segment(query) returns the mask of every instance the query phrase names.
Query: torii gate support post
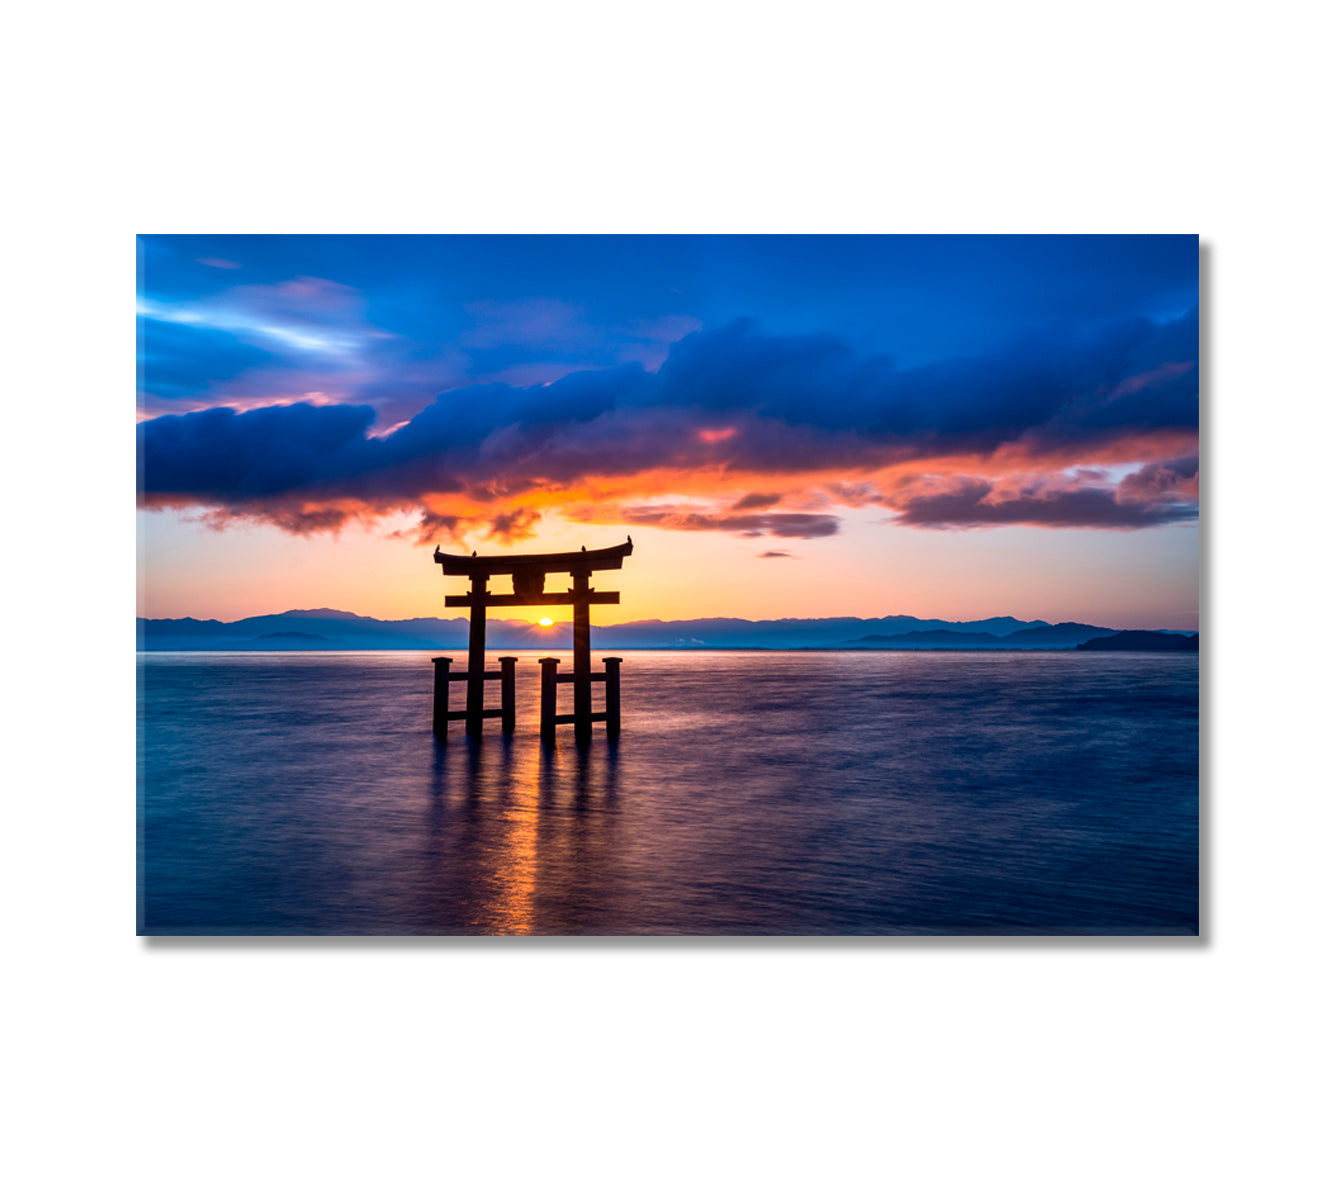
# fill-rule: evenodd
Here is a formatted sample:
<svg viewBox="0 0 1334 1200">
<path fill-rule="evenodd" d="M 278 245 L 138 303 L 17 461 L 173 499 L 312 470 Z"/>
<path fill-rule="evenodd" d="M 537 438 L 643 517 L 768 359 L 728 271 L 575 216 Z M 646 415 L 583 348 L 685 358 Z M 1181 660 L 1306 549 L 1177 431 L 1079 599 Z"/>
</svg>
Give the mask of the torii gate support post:
<svg viewBox="0 0 1334 1200">
<path fill-rule="evenodd" d="M 515 673 L 517 656 L 504 656 L 499 659 L 501 666 L 501 693 L 502 731 L 508 733 L 514 730 L 516 722 L 516 688 Z"/>
<path fill-rule="evenodd" d="M 540 736 L 545 740 L 554 740 L 556 724 L 557 690 L 557 670 L 560 659 L 555 657 L 545 657 L 539 660 L 541 669 L 540 712 Z"/>
<path fill-rule="evenodd" d="M 621 723 L 620 684 L 619 666 L 623 660 L 618 657 L 603 658 L 605 673 L 606 735 L 613 739 L 619 736 Z"/>
<path fill-rule="evenodd" d="M 437 739 L 445 739 L 448 729 L 448 717 L 449 669 L 453 659 L 446 657 L 436 657 L 432 659 L 435 668 L 433 702 L 433 732 Z"/>
</svg>

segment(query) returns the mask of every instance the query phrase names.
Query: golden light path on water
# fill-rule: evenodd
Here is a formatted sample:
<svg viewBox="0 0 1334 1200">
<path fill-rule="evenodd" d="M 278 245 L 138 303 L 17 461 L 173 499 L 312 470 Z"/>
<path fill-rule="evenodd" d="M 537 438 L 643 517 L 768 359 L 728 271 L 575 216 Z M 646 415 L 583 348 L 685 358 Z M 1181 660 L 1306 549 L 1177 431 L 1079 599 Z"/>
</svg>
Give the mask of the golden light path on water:
<svg viewBox="0 0 1334 1200">
<path fill-rule="evenodd" d="M 503 855 L 496 871 L 497 897 L 492 925 L 499 932 L 510 935 L 522 935 L 532 931 L 534 899 L 538 865 L 538 811 L 526 796 L 504 814 L 506 829 L 503 840 Z M 532 761 L 532 776 L 524 792 L 536 795 L 538 783 L 537 776 L 540 769 L 537 759 Z"/>
</svg>

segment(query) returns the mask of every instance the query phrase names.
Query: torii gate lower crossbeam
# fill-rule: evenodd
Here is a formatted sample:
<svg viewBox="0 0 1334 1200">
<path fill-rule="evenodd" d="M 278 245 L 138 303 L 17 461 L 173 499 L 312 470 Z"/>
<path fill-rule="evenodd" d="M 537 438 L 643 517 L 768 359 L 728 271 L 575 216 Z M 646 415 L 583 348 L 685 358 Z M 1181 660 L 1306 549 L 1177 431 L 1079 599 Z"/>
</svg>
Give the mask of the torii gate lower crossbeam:
<svg viewBox="0 0 1334 1200">
<path fill-rule="evenodd" d="M 601 550 L 551 554 L 472 557 L 442 554 L 437 547 L 434 558 L 446 576 L 468 576 L 471 585 L 468 594 L 445 597 L 445 607 L 469 607 L 470 613 L 466 708 L 460 713 L 450 712 L 437 693 L 435 733 L 443 738 L 448 721 L 464 717 L 469 736 L 480 735 L 484 719 L 505 711 L 484 709 L 486 610 L 493 607 L 528 606 L 573 606 L 574 673 L 569 679 L 574 685 L 574 724 L 577 738 L 588 739 L 595 719 L 605 718 L 611 735 L 619 729 L 619 688 L 615 689 L 616 717 L 593 713 L 589 606 L 593 604 L 619 603 L 619 592 L 596 592 L 588 582 L 593 571 L 621 568 L 623 558 L 633 552 L 630 539 L 621 545 Z M 565 593 L 544 591 L 545 575 L 551 572 L 569 572 L 574 586 Z M 486 588 L 492 575 L 511 575 L 514 593 L 493 595 Z M 543 735 L 551 733 L 544 718 Z M 512 711 L 505 722 L 512 728 Z"/>
</svg>

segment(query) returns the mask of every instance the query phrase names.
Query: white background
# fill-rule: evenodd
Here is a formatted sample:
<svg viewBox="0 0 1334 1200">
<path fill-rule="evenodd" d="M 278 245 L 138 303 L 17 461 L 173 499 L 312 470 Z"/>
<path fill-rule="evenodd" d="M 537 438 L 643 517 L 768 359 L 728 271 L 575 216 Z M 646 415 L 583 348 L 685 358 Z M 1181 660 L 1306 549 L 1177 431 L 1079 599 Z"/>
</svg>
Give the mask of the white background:
<svg viewBox="0 0 1334 1200">
<path fill-rule="evenodd" d="M 1330 468 L 1328 38 L 1315 4 L 727 4 L 268 4 L 27 5 L 6 20 L 7 252 L 5 819 L 7 1177 L 12 1196 L 1164 1196 L 1310 1196 L 1327 1188 L 1330 823 L 1326 483 Z M 1197 941 L 513 942 L 498 940 L 156 945 L 134 937 L 133 655 L 133 236 L 134 232 L 1200 232 L 1206 244 L 1204 937 Z"/>
</svg>

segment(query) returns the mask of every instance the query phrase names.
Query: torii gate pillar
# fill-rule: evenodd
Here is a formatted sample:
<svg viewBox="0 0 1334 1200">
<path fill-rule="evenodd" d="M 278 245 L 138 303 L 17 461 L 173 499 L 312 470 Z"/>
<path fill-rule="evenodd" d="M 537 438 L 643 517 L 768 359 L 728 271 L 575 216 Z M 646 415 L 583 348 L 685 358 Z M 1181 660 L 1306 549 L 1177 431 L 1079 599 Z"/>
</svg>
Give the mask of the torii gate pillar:
<svg viewBox="0 0 1334 1200">
<path fill-rule="evenodd" d="M 589 599 L 592 592 L 587 571 L 572 572 L 574 585 L 572 590 L 573 602 L 574 710 L 576 737 L 581 740 L 590 738 L 592 725 L 591 654 Z"/>
<path fill-rule="evenodd" d="M 469 736 L 478 736 L 482 732 L 485 668 L 486 584 L 489 578 L 485 573 L 471 576 L 471 587 L 468 594 L 470 613 L 467 691 L 466 700 L 466 730 Z"/>
</svg>

